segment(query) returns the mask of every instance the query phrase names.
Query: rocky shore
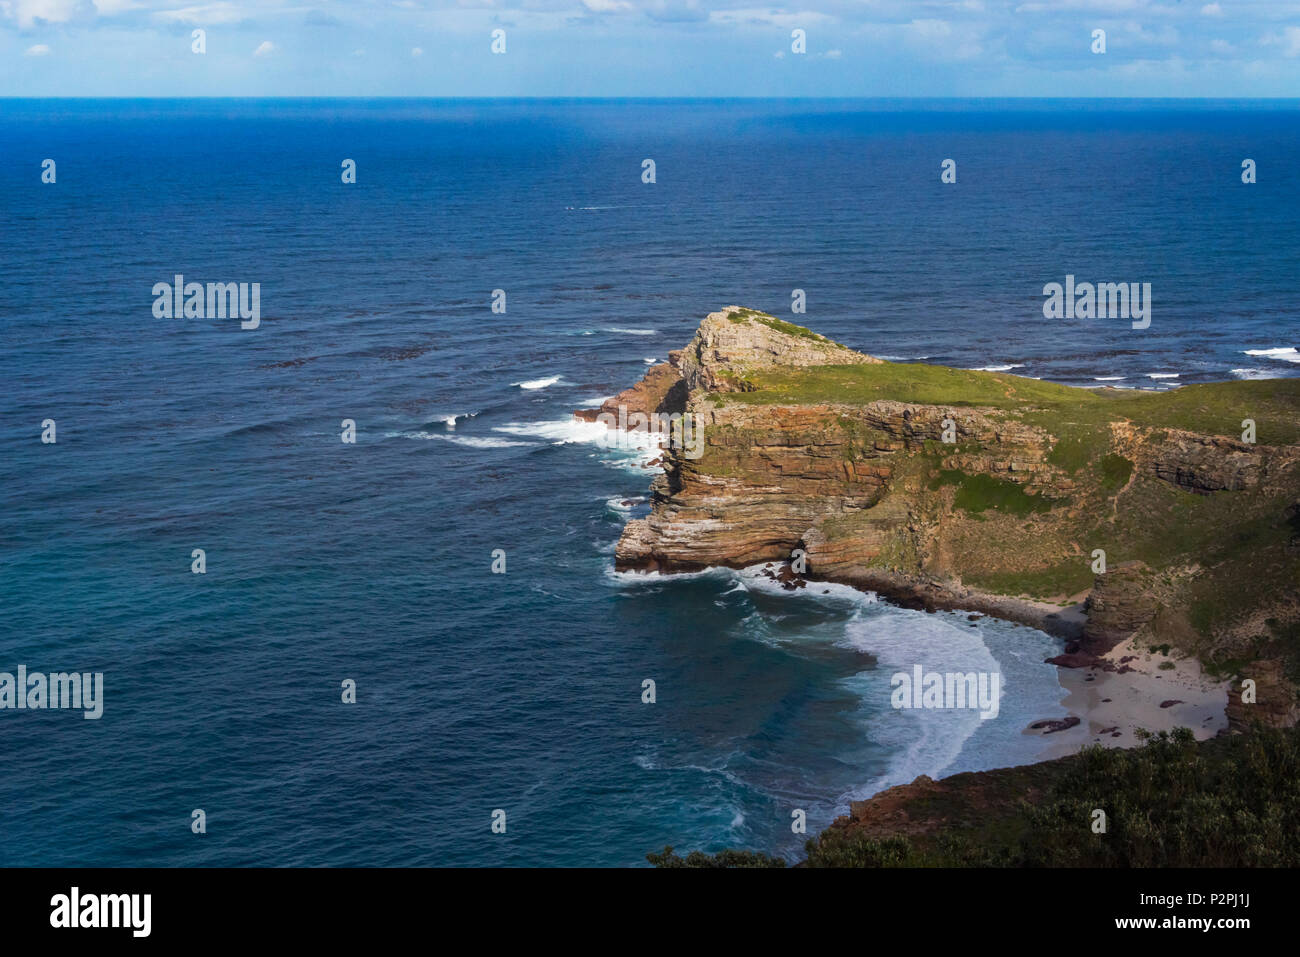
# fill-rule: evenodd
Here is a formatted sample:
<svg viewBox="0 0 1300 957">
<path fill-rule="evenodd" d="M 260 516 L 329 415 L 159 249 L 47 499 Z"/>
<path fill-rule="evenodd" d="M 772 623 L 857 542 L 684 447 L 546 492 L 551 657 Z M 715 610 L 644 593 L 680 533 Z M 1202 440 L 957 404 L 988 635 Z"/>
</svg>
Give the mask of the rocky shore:
<svg viewBox="0 0 1300 957">
<path fill-rule="evenodd" d="M 790 579 L 834 581 L 864 589 L 911 608 L 965 610 L 1023 623 L 1064 639 L 1064 653 L 1052 661 L 1094 685 L 1102 674 L 1135 682 L 1134 660 L 1159 650 L 1158 674 L 1146 677 L 1142 699 L 1184 682 L 1150 723 L 1168 725 L 1170 713 L 1196 719 L 1198 736 L 1260 723 L 1287 727 L 1300 717 L 1295 680 L 1300 660 L 1300 379 L 1189 385 L 1163 394 L 1079 389 L 1004 374 L 885 362 L 763 313 L 732 306 L 706 316 L 688 346 L 651 368 L 642 381 L 580 417 L 636 412 L 694 416 L 703 436 L 703 454 L 692 458 L 670 446 L 651 485 L 651 514 L 628 522 L 615 550 L 618 569 L 665 572 L 771 563 Z M 1109 726 L 1082 719 L 1076 732 L 1059 729 L 1070 745 L 1134 741 L 1132 709 Z M 1256 424 L 1256 442 L 1236 438 L 1245 419 Z M 1072 690 L 1073 703 L 1083 709 L 1088 696 Z"/>
</svg>

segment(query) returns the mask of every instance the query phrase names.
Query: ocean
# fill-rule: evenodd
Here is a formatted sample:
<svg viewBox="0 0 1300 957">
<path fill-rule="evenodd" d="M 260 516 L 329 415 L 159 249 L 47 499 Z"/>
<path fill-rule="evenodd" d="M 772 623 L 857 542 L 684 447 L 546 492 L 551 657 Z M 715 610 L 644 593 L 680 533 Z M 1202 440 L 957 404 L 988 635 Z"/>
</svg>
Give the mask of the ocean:
<svg viewBox="0 0 1300 957">
<path fill-rule="evenodd" d="M 995 368 L 1071 384 L 1168 389 L 1192 382 L 1299 375 L 1300 112 L 1294 102 L 962 101 L 216 100 L 0 100 L 0 671 L 103 672 L 103 716 L 94 721 L 68 710 L 0 710 L 0 865 L 644 865 L 647 851 L 747 848 L 800 857 L 791 811 L 804 810 L 810 836 L 859 798 L 912 777 L 1025 763 L 1042 750 L 1027 723 L 1065 714 L 1054 668 L 1043 663 L 1062 643 L 1023 625 L 901 609 L 836 585 L 787 594 L 752 569 L 667 577 L 614 574 L 613 548 L 625 519 L 645 513 L 650 453 L 611 447 L 569 413 L 619 391 L 688 340 L 704 314 L 732 303 L 764 309 L 873 355 L 969 368 Z M 914 667 L 1002 673 L 1000 715 L 891 709 L 890 675 Z M 1114 319 L 1044 319 L 1043 286 L 1066 279 L 1152 284 L 1150 328 Z M 260 284 L 260 326 L 244 330 L 237 318 L 156 318 L 153 287 L 180 274 L 188 281 Z M 792 289 L 805 291 L 807 313 L 790 313 Z M 1256 160 L 1258 182 L 1241 182 L 1243 159 Z M 946 158 L 957 160 L 957 183 L 939 180 Z M 341 182 L 343 160 L 356 161 L 356 183 Z M 56 182 L 42 183 L 43 160 L 56 160 Z"/>
</svg>

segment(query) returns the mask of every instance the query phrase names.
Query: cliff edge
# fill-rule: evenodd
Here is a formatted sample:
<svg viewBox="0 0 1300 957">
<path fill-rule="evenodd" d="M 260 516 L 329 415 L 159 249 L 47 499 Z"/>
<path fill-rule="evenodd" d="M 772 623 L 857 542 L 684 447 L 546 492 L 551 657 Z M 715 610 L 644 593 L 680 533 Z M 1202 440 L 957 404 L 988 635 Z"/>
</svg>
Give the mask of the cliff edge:
<svg viewBox="0 0 1300 957">
<path fill-rule="evenodd" d="M 761 312 L 733 305 L 706 317 L 688 345 L 600 409 L 575 413 L 591 421 L 600 411 L 690 414 L 702 441 L 692 456 L 680 447 L 665 449 L 664 471 L 653 480 L 651 514 L 628 522 L 616 549 L 617 568 L 666 572 L 790 561 L 798 574 L 860 586 L 915 607 L 959 607 L 1019 620 L 1078 640 L 1077 661 L 1090 661 L 1130 637 L 1198 656 L 1209 668 L 1256 682 L 1257 703 L 1249 707 L 1234 693 L 1228 713 L 1235 729 L 1254 717 L 1271 724 L 1294 724 L 1299 713 L 1294 682 L 1300 674 L 1300 379 L 1195 384 L 1164 392 L 1077 388 L 1005 374 L 883 361 Z M 1242 441 L 1247 419 L 1255 426 L 1255 441 Z"/>
</svg>

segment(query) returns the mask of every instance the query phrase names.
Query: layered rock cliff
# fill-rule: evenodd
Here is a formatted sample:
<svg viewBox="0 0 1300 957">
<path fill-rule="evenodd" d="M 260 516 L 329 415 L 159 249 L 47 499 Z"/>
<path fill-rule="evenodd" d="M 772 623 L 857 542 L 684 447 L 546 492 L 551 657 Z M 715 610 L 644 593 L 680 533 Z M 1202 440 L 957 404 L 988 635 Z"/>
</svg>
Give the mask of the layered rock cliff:
<svg viewBox="0 0 1300 957">
<path fill-rule="evenodd" d="M 1295 722 L 1294 682 L 1300 650 L 1300 379 L 1194 385 L 1163 393 L 1077 389 L 1010 375 L 885 362 L 763 313 L 732 306 L 707 316 L 689 344 L 599 411 L 691 414 L 704 441 L 698 458 L 680 447 L 666 450 L 664 471 L 653 480 L 651 515 L 628 522 L 616 549 L 617 567 L 666 572 L 782 560 L 808 576 L 847 582 L 922 607 L 962 607 L 1020 620 L 1082 640 L 1081 653 L 1095 655 L 1134 635 L 1152 645 L 1172 645 L 1234 675 L 1258 674 L 1270 707 L 1237 709 L 1236 721 Z M 1248 420 L 1255 425 L 1256 442 L 1241 441 Z"/>
</svg>

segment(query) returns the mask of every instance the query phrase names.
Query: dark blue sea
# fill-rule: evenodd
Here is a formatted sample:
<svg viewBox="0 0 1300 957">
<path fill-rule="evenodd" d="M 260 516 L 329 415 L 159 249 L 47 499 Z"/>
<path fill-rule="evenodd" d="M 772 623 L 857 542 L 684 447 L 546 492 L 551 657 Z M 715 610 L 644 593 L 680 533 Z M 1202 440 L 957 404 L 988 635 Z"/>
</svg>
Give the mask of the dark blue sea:
<svg viewBox="0 0 1300 957">
<path fill-rule="evenodd" d="M 1300 375 L 1300 114 L 1295 103 L 1135 102 L 0 100 L 0 670 L 103 672 L 103 717 L 62 710 L 0 710 L 0 865 L 640 865 L 649 850 L 752 848 L 800 856 L 791 811 L 806 810 L 811 835 L 857 798 L 911 777 L 1033 761 L 1042 742 L 1021 732 L 1030 720 L 1064 715 L 1050 637 L 1022 626 L 900 609 L 839 587 L 787 594 L 751 570 L 665 578 L 614 574 L 612 549 L 627 516 L 644 513 L 649 456 L 603 444 L 569 414 L 618 391 L 688 340 L 703 315 L 732 302 L 771 311 L 871 354 L 1090 385 L 1172 389 L 1191 382 Z M 944 670 L 999 670 L 1006 684 L 999 717 L 890 709 L 889 675 L 917 664 Z M 1152 283 L 1152 322 L 1043 319 L 1043 286 L 1070 273 L 1082 280 Z M 179 274 L 191 281 L 260 283 L 261 327 L 244 331 L 237 319 L 155 318 L 152 287 Z M 807 314 L 789 312 L 794 288 L 806 292 Z M 957 160 L 957 183 L 940 183 L 945 158 Z M 341 183 L 342 160 L 356 160 L 357 183 Z M 1241 183 L 1244 158 L 1256 160 L 1258 182 Z M 192 550 L 206 551 L 206 574 L 191 573 Z M 343 419 L 356 421 L 356 444 L 340 441 Z M 506 313 L 491 311 L 492 290 L 506 291 Z M 44 159 L 56 160 L 56 183 L 41 182 Z M 493 550 L 506 552 L 506 574 L 492 574 Z M 656 681 L 657 702 L 642 703 L 643 680 Z M 44 420 L 56 421 L 56 443 L 41 442 Z"/>
</svg>

